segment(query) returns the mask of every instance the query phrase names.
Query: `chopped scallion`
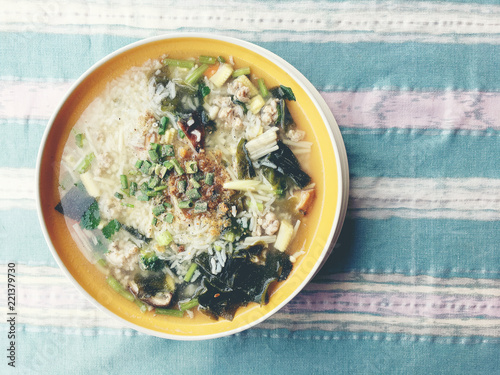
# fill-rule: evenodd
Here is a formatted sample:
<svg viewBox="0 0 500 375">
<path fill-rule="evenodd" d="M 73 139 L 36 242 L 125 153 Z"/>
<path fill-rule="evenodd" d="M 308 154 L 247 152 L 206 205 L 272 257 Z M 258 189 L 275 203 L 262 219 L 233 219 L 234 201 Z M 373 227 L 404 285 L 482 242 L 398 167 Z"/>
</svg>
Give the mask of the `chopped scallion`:
<svg viewBox="0 0 500 375">
<path fill-rule="evenodd" d="M 197 161 L 186 161 L 185 164 L 185 169 L 186 173 L 190 174 L 194 174 L 195 173 L 198 171 L 198 166 L 196 162 Z"/>
<path fill-rule="evenodd" d="M 171 234 L 167 231 L 164 231 L 156 236 L 156 240 L 160 246 L 166 246 L 170 244 L 173 240 L 173 238 Z"/>
<path fill-rule="evenodd" d="M 208 185 L 213 185 L 214 181 L 214 173 L 210 172 L 207 172 L 205 175 L 205 183 Z"/>
<path fill-rule="evenodd" d="M 185 138 L 185 134 L 182 130 L 178 130 L 178 137 L 182 139 Z"/>
<path fill-rule="evenodd" d="M 82 148 L 83 146 L 83 140 L 85 139 L 85 135 L 81 133 L 75 135 L 75 142 L 77 146 L 77 147 Z"/>
<path fill-rule="evenodd" d="M 154 188 L 154 191 L 160 191 L 164 190 L 168 188 L 168 186 L 164 185 L 160 186 L 158 186 Z"/>
<path fill-rule="evenodd" d="M 186 191 L 186 196 L 191 199 L 194 200 L 201 198 L 201 195 L 197 189 L 191 189 Z"/>
<path fill-rule="evenodd" d="M 121 193 L 117 192 L 116 191 L 114 195 L 117 199 L 121 199 L 119 200 L 123 199 L 123 195 Z"/>
<path fill-rule="evenodd" d="M 198 81 L 206 70 L 208 69 L 208 65 L 207 64 L 203 64 L 197 68 L 193 71 L 186 77 L 185 82 L 189 85 L 194 86 Z"/>
<path fill-rule="evenodd" d="M 245 68 L 240 68 L 233 71 L 232 76 L 234 78 L 238 77 L 242 75 L 248 75 L 251 73 L 250 68 L 251 67 L 243 67 Z"/>
<path fill-rule="evenodd" d="M 141 167 L 143 163 L 143 161 L 141 160 L 137 160 L 135 164 L 135 166 L 137 169 L 141 168 Z"/>
<path fill-rule="evenodd" d="M 269 92 L 266 86 L 263 78 L 259 78 L 261 79 L 258 79 L 258 86 L 262 97 L 265 98 L 269 95 Z"/>
<path fill-rule="evenodd" d="M 202 213 L 207 211 L 208 207 L 207 202 L 196 202 L 194 206 L 194 212 L 197 213 Z"/>
<path fill-rule="evenodd" d="M 191 279 L 194 273 L 198 266 L 196 263 L 192 263 L 189 268 L 184 278 L 185 283 L 186 282 L 190 282 Z"/>
<path fill-rule="evenodd" d="M 154 216 L 158 216 L 165 212 L 165 207 L 163 205 L 160 205 L 153 207 L 152 212 Z"/>
<path fill-rule="evenodd" d="M 85 157 L 76 168 L 76 172 L 77 172 L 80 174 L 87 172 L 89 170 L 91 166 L 91 162 L 94 160 L 95 156 L 93 152 L 89 154 L 85 156 Z"/>
<path fill-rule="evenodd" d="M 167 223 L 172 223 L 174 219 L 174 215 L 171 213 L 166 213 L 164 219 Z"/>
<path fill-rule="evenodd" d="M 188 201 L 179 201 L 178 204 L 179 208 L 191 208 L 193 206 L 193 202 L 190 200 L 186 200 Z"/>
<path fill-rule="evenodd" d="M 120 180 L 122 189 L 127 189 L 129 187 L 128 180 L 127 176 L 125 175 L 120 175 Z"/>
<path fill-rule="evenodd" d="M 188 181 L 190 181 L 192 186 L 194 187 L 192 188 L 199 188 L 202 186 L 195 180 L 197 179 L 192 178 Z"/>
<path fill-rule="evenodd" d="M 186 190 L 187 182 L 184 180 L 179 180 L 177 184 L 177 188 L 180 193 L 184 193 Z"/>
<path fill-rule="evenodd" d="M 173 164 L 175 170 L 178 175 L 183 175 L 185 173 L 183 168 L 181 166 L 178 160 L 174 158 L 169 161 Z"/>
<path fill-rule="evenodd" d="M 170 157 L 175 156 L 175 154 L 174 149 L 172 145 L 162 145 L 161 150 L 161 157 Z"/>
<path fill-rule="evenodd" d="M 184 303 L 180 303 L 179 306 L 180 311 L 185 312 L 183 311 L 189 310 L 199 305 L 199 302 L 197 298 L 195 298 L 191 300 Z"/>
<path fill-rule="evenodd" d="M 151 160 L 151 161 L 155 162 L 159 160 L 159 157 L 156 151 L 152 149 L 148 151 L 149 156 Z"/>
<path fill-rule="evenodd" d="M 203 56 L 203 55 L 199 57 L 199 62 L 203 64 L 215 64 L 217 62 L 217 58 L 212 56 Z"/>
<path fill-rule="evenodd" d="M 185 60 L 171 59 L 167 58 L 163 60 L 163 63 L 164 65 L 173 66 L 185 68 L 193 68 L 195 65 L 195 61 L 189 60 Z"/>
<path fill-rule="evenodd" d="M 173 309 L 155 308 L 155 311 L 157 314 L 166 315 L 182 318 L 185 312 L 177 310 Z"/>
<path fill-rule="evenodd" d="M 160 181 L 160 178 L 157 176 L 152 176 L 149 180 L 148 184 L 148 188 L 152 189 L 156 187 Z"/>
<path fill-rule="evenodd" d="M 147 201 L 149 200 L 149 196 L 146 194 L 142 192 L 138 194 L 136 198 L 138 199 L 136 200 L 143 201 Z"/>
</svg>

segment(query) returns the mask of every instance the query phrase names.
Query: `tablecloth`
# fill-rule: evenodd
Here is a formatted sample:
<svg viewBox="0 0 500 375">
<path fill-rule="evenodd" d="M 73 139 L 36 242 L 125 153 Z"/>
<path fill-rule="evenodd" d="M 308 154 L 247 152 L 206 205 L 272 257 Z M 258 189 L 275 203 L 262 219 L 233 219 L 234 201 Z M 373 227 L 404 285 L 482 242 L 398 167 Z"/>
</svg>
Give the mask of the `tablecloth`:
<svg viewBox="0 0 500 375">
<path fill-rule="evenodd" d="M 141 2 L 109 0 L 29 1 L 0 1 L 0 303 L 2 314 L 0 325 L 0 373 L 5 374 L 293 374 L 443 374 L 500 373 L 500 7 L 493 0 L 391 1 L 310 0 L 182 1 L 145 0 Z M 123 46 L 146 37 L 181 31 L 205 32 L 241 38 L 268 49 L 294 65 L 319 90 L 340 125 L 349 160 L 351 184 L 348 214 L 338 243 L 324 268 L 298 296 L 271 318 L 245 332 L 228 337 L 201 342 L 180 342 L 152 337 L 122 326 L 88 302 L 62 274 L 46 245 L 37 218 L 35 202 L 35 165 L 39 145 L 50 115 L 71 84 L 96 61 Z M 15 325 L 8 309 L 10 267 L 15 270 Z"/>
</svg>

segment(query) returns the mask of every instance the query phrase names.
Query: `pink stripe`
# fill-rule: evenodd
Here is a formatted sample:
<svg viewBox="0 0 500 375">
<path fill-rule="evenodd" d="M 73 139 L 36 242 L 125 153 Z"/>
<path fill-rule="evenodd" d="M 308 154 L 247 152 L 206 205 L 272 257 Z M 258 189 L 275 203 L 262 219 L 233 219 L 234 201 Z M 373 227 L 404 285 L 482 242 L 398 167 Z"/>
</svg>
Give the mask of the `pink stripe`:
<svg viewBox="0 0 500 375">
<path fill-rule="evenodd" d="M 457 92 L 453 91 L 439 92 L 382 91 L 376 90 L 365 92 L 343 92 L 321 93 L 335 117 L 340 126 L 349 127 L 357 127 L 369 129 L 378 128 L 457 129 L 469 130 L 500 129 L 500 107 L 498 103 L 500 99 L 500 93 L 468 92 Z"/>
<path fill-rule="evenodd" d="M 321 92 L 323 97 L 340 125 L 346 127 L 356 127 L 368 129 L 383 128 L 449 129 L 473 130 L 500 129 L 500 108 L 497 104 L 500 100 L 500 93 L 486 92 L 422 92 L 373 90 L 365 92 Z M 29 118 L 48 119 L 57 105 L 71 85 L 71 82 L 35 82 L 1 81 L 0 86 L 0 118 L 25 119 Z"/>
<path fill-rule="evenodd" d="M 348 313 L 367 313 L 385 316 L 396 316 L 438 318 L 468 318 L 477 317 L 500 318 L 500 297 L 477 297 L 457 295 L 430 295 L 414 293 L 400 294 L 347 292 L 317 292 L 315 293 L 301 293 L 286 306 L 283 311 L 290 313 L 306 311 L 313 312 L 322 312 L 326 311 Z"/>
</svg>

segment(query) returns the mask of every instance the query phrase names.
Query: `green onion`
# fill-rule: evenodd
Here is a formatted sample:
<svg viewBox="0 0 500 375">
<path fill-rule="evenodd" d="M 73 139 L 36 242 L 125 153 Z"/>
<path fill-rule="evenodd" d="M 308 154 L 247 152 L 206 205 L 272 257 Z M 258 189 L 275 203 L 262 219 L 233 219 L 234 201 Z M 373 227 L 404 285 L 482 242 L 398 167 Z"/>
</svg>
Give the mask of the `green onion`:
<svg viewBox="0 0 500 375">
<path fill-rule="evenodd" d="M 163 164 L 163 165 L 167 170 L 168 171 L 172 169 L 173 167 L 174 169 L 174 164 L 170 161 L 165 161 Z"/>
<path fill-rule="evenodd" d="M 163 178 L 165 175 L 167 171 L 167 168 L 165 166 L 159 165 L 155 171 L 157 175 L 161 178 Z"/>
<path fill-rule="evenodd" d="M 189 310 L 199 305 L 199 302 L 197 298 L 195 298 L 191 300 L 184 303 L 180 303 L 179 306 L 180 311 L 184 311 Z"/>
<path fill-rule="evenodd" d="M 194 273 L 198 266 L 196 263 L 192 263 L 189 268 L 184 278 L 185 283 L 186 282 L 190 282 L 191 279 Z"/>
<path fill-rule="evenodd" d="M 186 190 L 187 182 L 184 180 L 179 180 L 177 184 L 177 188 L 180 193 L 184 193 Z"/>
<path fill-rule="evenodd" d="M 186 191 L 186 196 L 191 199 L 195 200 L 201 198 L 201 195 L 197 189 L 191 189 Z"/>
<path fill-rule="evenodd" d="M 199 57 L 199 62 L 203 64 L 215 64 L 217 62 L 217 58 L 212 56 L 203 56 L 203 55 Z"/>
<path fill-rule="evenodd" d="M 205 174 L 205 183 L 208 185 L 213 185 L 214 181 L 214 173 L 209 172 Z"/>
<path fill-rule="evenodd" d="M 161 195 L 161 192 L 159 192 L 152 190 L 148 190 L 146 193 L 147 196 L 152 197 L 158 196 Z"/>
<path fill-rule="evenodd" d="M 153 207 L 152 212 L 154 216 L 158 216 L 163 213 L 164 213 L 166 209 L 165 208 L 163 205 L 160 205 Z"/>
<path fill-rule="evenodd" d="M 165 202 L 163 203 L 166 208 L 172 208 L 172 204 L 168 202 Z"/>
<path fill-rule="evenodd" d="M 149 174 L 149 169 L 151 168 L 152 164 L 152 163 L 147 160 L 145 160 L 142 164 L 140 168 L 140 171 L 144 174 Z"/>
<path fill-rule="evenodd" d="M 142 160 L 137 160 L 135 164 L 135 168 L 139 169 L 142 166 L 143 162 Z"/>
<path fill-rule="evenodd" d="M 242 75 L 248 75 L 251 73 L 250 68 L 251 67 L 243 67 L 245 68 L 240 68 L 233 71 L 232 76 L 234 78 L 238 77 Z"/>
<path fill-rule="evenodd" d="M 158 314 L 167 315 L 181 318 L 184 314 L 184 312 L 182 311 L 172 309 L 156 308 L 155 307 L 155 312 Z"/>
<path fill-rule="evenodd" d="M 159 128 L 159 132 L 158 130 L 159 135 L 163 135 L 165 134 L 167 125 L 169 121 L 169 118 L 165 116 L 164 116 L 160 119 Z"/>
<path fill-rule="evenodd" d="M 129 208 L 134 208 L 134 205 L 129 203 L 122 202 L 121 205 Z"/>
<path fill-rule="evenodd" d="M 182 139 L 185 137 L 185 133 L 181 130 L 178 130 L 178 137 Z"/>
<path fill-rule="evenodd" d="M 175 154 L 174 149 L 172 145 L 162 145 L 161 150 L 161 156 L 164 157 L 170 157 L 175 156 Z"/>
<path fill-rule="evenodd" d="M 194 206 L 194 212 L 197 213 L 201 213 L 206 212 L 208 208 L 207 203 L 208 202 L 196 202 Z"/>
<path fill-rule="evenodd" d="M 152 176 L 149 180 L 148 184 L 148 188 L 152 189 L 157 186 L 160 181 L 160 178 L 157 176 Z"/>
<path fill-rule="evenodd" d="M 258 86 L 262 97 L 264 98 L 268 96 L 269 94 L 269 92 L 264 82 L 264 80 L 265 79 L 261 78 L 259 79 L 258 80 Z"/>
<path fill-rule="evenodd" d="M 190 84 L 188 85 L 194 86 L 198 81 L 206 70 L 208 69 L 208 65 L 204 64 L 203 64 L 197 68 L 188 75 L 185 80 L 185 83 Z"/>
<path fill-rule="evenodd" d="M 130 187 L 129 191 L 131 196 L 134 196 L 137 191 L 138 187 L 137 183 L 136 182 L 132 182 L 130 183 Z"/>
<path fill-rule="evenodd" d="M 175 170 L 178 175 L 183 175 L 185 173 L 183 168 L 181 166 L 178 160 L 174 158 L 169 161 L 173 164 Z"/>
<path fill-rule="evenodd" d="M 86 156 L 85 157 L 76 168 L 76 171 L 80 174 L 87 172 L 90 168 L 91 167 L 91 163 L 95 157 L 94 153 L 91 153 Z"/>
<path fill-rule="evenodd" d="M 123 195 L 118 192 L 117 191 L 114 195 L 115 197 L 121 200 L 122 198 L 123 200 Z"/>
<path fill-rule="evenodd" d="M 130 197 L 130 196 L 129 192 L 125 189 L 121 189 L 120 191 L 125 195 L 128 197 Z"/>
<path fill-rule="evenodd" d="M 137 200 L 142 201 L 147 201 L 149 200 L 149 196 L 146 194 L 142 192 L 136 196 Z"/>
<path fill-rule="evenodd" d="M 179 208 L 191 208 L 193 206 L 193 202 L 190 200 L 186 200 L 188 201 L 179 201 L 178 204 Z"/>
<path fill-rule="evenodd" d="M 155 190 L 156 192 L 164 190 L 168 188 L 168 186 L 164 185 L 160 186 L 158 186 L 154 188 L 154 192 Z"/>
<path fill-rule="evenodd" d="M 173 240 L 173 238 L 171 234 L 167 231 L 164 231 L 156 236 L 156 240 L 160 246 L 166 246 L 170 244 Z"/>
<path fill-rule="evenodd" d="M 160 148 L 160 145 L 156 143 L 152 142 L 151 144 L 150 142 L 150 149 L 156 151 L 154 152 L 159 152 Z"/>
<path fill-rule="evenodd" d="M 199 188 L 202 186 L 195 180 L 197 179 L 192 178 L 189 180 L 194 188 Z"/>
<path fill-rule="evenodd" d="M 152 149 L 148 151 L 149 156 L 152 161 L 154 162 L 158 161 L 159 157 L 156 151 Z"/>
<path fill-rule="evenodd" d="M 172 223 L 174 219 L 174 215 L 171 213 L 166 213 L 165 218 L 164 218 L 167 223 Z"/>
<path fill-rule="evenodd" d="M 120 175 L 120 179 L 121 185 L 123 189 L 127 189 L 129 187 L 128 182 L 127 176 L 125 175 Z"/>
<path fill-rule="evenodd" d="M 195 173 L 198 171 L 198 166 L 196 162 L 197 161 L 186 161 L 185 164 L 185 169 L 186 173 L 190 174 L 194 174 Z"/>
<path fill-rule="evenodd" d="M 158 221 L 156 217 L 153 217 L 151 224 L 151 225 L 156 226 L 156 225 Z"/>
<path fill-rule="evenodd" d="M 225 63 L 225 61 L 224 57 L 220 56 L 218 56 L 217 60 L 221 63 Z"/>
<path fill-rule="evenodd" d="M 173 66 L 185 68 L 192 68 L 195 66 L 195 62 L 191 60 L 183 60 L 171 59 L 167 58 L 163 60 L 163 63 L 164 65 Z"/>
<path fill-rule="evenodd" d="M 132 293 L 128 292 L 113 276 L 108 276 L 106 279 L 108 285 L 122 296 L 128 300 L 132 302 L 136 299 L 135 298 Z"/>
<path fill-rule="evenodd" d="M 138 307 L 139 307 L 141 312 L 144 313 L 148 310 L 147 305 L 138 299 L 135 299 L 134 301 Z"/>
<path fill-rule="evenodd" d="M 145 182 L 143 182 L 140 187 L 141 192 L 146 193 L 148 190 L 148 184 Z"/>
<path fill-rule="evenodd" d="M 75 140 L 77 147 L 82 148 L 83 146 L 83 140 L 85 139 L 85 135 L 81 133 L 75 135 Z"/>
</svg>

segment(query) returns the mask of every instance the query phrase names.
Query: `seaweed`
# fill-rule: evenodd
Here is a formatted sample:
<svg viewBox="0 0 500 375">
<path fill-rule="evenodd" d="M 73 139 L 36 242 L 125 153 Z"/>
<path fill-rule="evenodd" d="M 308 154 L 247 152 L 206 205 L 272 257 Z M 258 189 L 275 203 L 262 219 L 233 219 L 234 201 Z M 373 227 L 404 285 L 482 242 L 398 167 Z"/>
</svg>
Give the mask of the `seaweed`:
<svg viewBox="0 0 500 375">
<path fill-rule="evenodd" d="M 303 188 L 309 184 L 311 180 L 310 176 L 301 169 L 300 164 L 295 156 L 288 146 L 285 145 L 282 141 L 278 141 L 278 145 L 279 149 L 269 154 L 261 161 L 261 165 L 271 168 L 285 176 L 288 176 L 298 187 Z"/>
<path fill-rule="evenodd" d="M 60 202 L 56 205 L 55 210 L 68 217 L 74 220 L 79 221 L 81 220 L 85 213 L 94 202 L 96 202 L 95 198 L 89 195 L 83 187 L 83 185 L 77 186 L 75 185 L 62 197 Z"/>
<path fill-rule="evenodd" d="M 127 226 L 123 225 L 122 228 L 123 228 L 132 235 L 136 238 L 144 242 L 149 243 L 152 239 L 147 237 L 141 233 L 135 228 L 130 226 Z"/>
<path fill-rule="evenodd" d="M 256 176 L 255 171 L 247 150 L 245 146 L 246 142 L 245 138 L 241 138 L 237 146 L 235 157 L 236 170 L 238 179 L 250 179 Z"/>
<path fill-rule="evenodd" d="M 208 254 L 202 254 L 195 259 L 203 276 L 201 287 L 197 294 L 201 311 L 215 319 L 221 317 L 228 320 L 232 320 L 238 308 L 252 302 L 258 303 L 262 305 L 267 304 L 269 299 L 268 290 L 270 285 L 276 281 L 281 281 L 287 278 L 292 268 L 288 255 L 276 250 L 265 251 L 264 245 L 255 245 L 247 249 L 242 250 L 228 257 L 224 266 L 219 274 L 215 275 L 211 273 L 210 258 Z"/>
</svg>

